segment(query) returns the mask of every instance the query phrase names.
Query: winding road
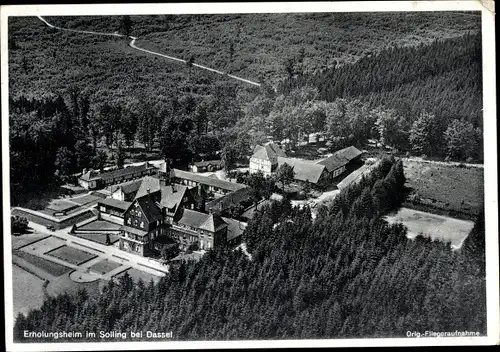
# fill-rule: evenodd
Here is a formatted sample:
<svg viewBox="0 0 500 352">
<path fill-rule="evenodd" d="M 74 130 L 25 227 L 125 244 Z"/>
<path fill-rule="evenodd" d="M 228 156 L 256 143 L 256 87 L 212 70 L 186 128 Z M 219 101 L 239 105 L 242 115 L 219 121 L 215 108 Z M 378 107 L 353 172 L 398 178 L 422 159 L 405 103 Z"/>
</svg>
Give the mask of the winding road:
<svg viewBox="0 0 500 352">
<path fill-rule="evenodd" d="M 55 29 L 68 32 L 88 34 L 109 36 L 120 37 L 127 37 L 131 40 L 129 46 L 136 50 L 144 52 L 153 55 L 162 57 L 171 60 L 183 63 L 186 63 L 186 60 L 163 54 L 142 48 L 137 46 L 135 41 L 140 38 L 132 36 L 127 36 L 123 34 L 115 33 L 97 32 L 93 31 L 75 30 L 56 26 L 50 23 L 45 19 L 41 16 L 36 16 L 49 27 Z M 249 84 L 256 86 L 260 86 L 260 84 L 228 73 L 195 63 L 193 63 L 192 66 L 215 73 Z"/>
</svg>

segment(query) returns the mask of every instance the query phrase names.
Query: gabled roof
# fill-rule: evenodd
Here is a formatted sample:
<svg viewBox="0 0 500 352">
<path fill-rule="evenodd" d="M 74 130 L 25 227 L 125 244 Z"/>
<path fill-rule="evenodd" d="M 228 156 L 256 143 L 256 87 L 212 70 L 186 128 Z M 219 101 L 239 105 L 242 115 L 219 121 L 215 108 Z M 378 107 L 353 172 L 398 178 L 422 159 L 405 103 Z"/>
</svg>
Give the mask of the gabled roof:
<svg viewBox="0 0 500 352">
<path fill-rule="evenodd" d="M 104 199 L 98 200 L 98 204 L 102 204 L 119 209 L 123 211 L 125 211 L 129 208 L 132 203 L 130 202 L 122 201 L 112 198 L 108 198 Z"/>
<path fill-rule="evenodd" d="M 135 198 L 139 198 L 143 196 L 148 194 L 148 189 L 150 193 L 152 193 L 160 191 L 160 180 L 157 178 L 149 176 L 145 176 L 141 181 L 142 181 L 138 190 L 135 196 Z"/>
<path fill-rule="evenodd" d="M 222 219 L 228 224 L 228 230 L 226 240 L 229 241 L 237 237 L 242 235 L 247 226 L 247 223 L 243 222 L 230 218 L 223 217 Z"/>
<path fill-rule="evenodd" d="M 221 226 L 226 225 L 227 227 L 227 223 L 219 216 L 215 214 L 207 214 L 192 210 L 183 208 L 181 216 L 176 222 L 183 225 L 212 232 L 216 232 L 214 231 Z"/>
<path fill-rule="evenodd" d="M 246 187 L 245 185 L 226 181 L 215 178 L 212 178 L 189 172 L 177 169 L 173 169 L 174 175 L 177 178 L 189 180 L 206 185 L 215 187 L 231 191 L 235 191 Z"/>
<path fill-rule="evenodd" d="M 110 180 L 114 178 L 127 176 L 128 175 L 133 174 L 150 169 L 154 168 L 155 167 L 151 164 L 147 162 L 144 163 L 137 166 L 130 166 L 120 169 L 110 171 L 100 174 L 100 177 L 104 180 Z"/>
<path fill-rule="evenodd" d="M 138 198 L 133 202 L 131 204 L 129 208 L 134 206 L 135 203 L 138 203 L 142 211 L 149 223 L 162 219 L 162 214 L 161 210 L 151 196 L 152 195 L 145 195 L 144 197 Z"/>
<path fill-rule="evenodd" d="M 278 165 L 280 166 L 286 163 L 292 167 L 295 173 L 293 179 L 301 181 L 307 181 L 316 184 L 319 180 L 321 176 L 325 169 L 325 165 L 318 164 L 311 161 L 300 159 L 292 158 L 288 158 L 278 157 Z"/>
<path fill-rule="evenodd" d="M 172 184 L 168 186 L 161 186 L 161 198 L 160 203 L 161 207 L 166 207 L 168 211 L 168 209 L 176 209 L 181 202 L 188 188 L 189 187 L 182 185 Z"/>
<path fill-rule="evenodd" d="M 219 215 L 215 214 L 211 213 L 213 214 L 208 214 L 208 215 L 204 223 L 200 225 L 199 229 L 205 230 L 210 232 L 214 232 L 222 226 L 225 225 L 227 226 L 227 224 Z"/>
<path fill-rule="evenodd" d="M 332 154 L 332 155 L 328 157 L 317 162 L 317 164 L 324 165 L 325 165 L 328 172 L 331 172 L 344 166 L 350 161 L 342 155 Z"/>
<path fill-rule="evenodd" d="M 349 146 L 349 147 L 343 149 L 336 152 L 335 154 L 340 156 L 344 157 L 350 161 L 359 156 L 363 153 L 357 149 L 357 148 L 353 146 Z"/>
<path fill-rule="evenodd" d="M 279 146 L 272 142 L 268 142 L 262 146 L 258 145 L 254 148 L 254 152 L 252 156 L 254 158 L 267 160 L 271 160 L 272 158 L 279 157 L 286 157 L 286 155 L 279 147 Z"/>
<path fill-rule="evenodd" d="M 139 179 L 137 180 L 130 181 L 117 185 L 113 185 L 106 188 L 111 192 L 115 192 L 116 190 L 121 188 L 122 192 L 126 194 L 136 193 L 139 189 L 143 180 Z"/>
<path fill-rule="evenodd" d="M 325 165 L 328 171 L 331 172 L 345 165 L 363 153 L 353 146 L 349 146 L 349 147 L 339 150 L 330 156 L 317 162 L 319 164 Z"/>
<path fill-rule="evenodd" d="M 206 161 L 201 161 L 195 162 L 191 165 L 194 165 L 198 167 L 204 167 L 209 165 L 220 166 L 221 166 L 222 162 L 222 160 L 210 160 Z"/>
<path fill-rule="evenodd" d="M 207 219 L 207 214 L 192 210 L 183 208 L 181 211 L 181 217 L 176 221 L 179 225 L 180 224 L 195 228 L 199 228 Z"/>
</svg>

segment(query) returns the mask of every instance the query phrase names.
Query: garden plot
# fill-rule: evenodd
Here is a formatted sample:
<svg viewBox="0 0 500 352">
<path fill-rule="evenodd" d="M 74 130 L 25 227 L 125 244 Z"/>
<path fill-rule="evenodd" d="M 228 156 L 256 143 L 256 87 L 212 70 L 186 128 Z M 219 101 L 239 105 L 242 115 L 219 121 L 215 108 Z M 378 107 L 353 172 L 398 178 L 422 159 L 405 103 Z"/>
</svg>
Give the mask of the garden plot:
<svg viewBox="0 0 500 352">
<path fill-rule="evenodd" d="M 72 247 L 64 246 L 46 253 L 46 255 L 52 256 L 59 259 L 71 264 L 75 265 L 79 265 L 92 259 L 98 256 L 92 253 L 87 252 Z"/>
<path fill-rule="evenodd" d="M 53 236 L 44 239 L 40 241 L 35 242 L 24 247 L 21 250 L 25 252 L 40 256 L 47 252 L 57 248 L 65 245 L 66 241 Z"/>
<path fill-rule="evenodd" d="M 20 249 L 24 247 L 49 237 L 51 236 L 43 233 L 34 232 L 34 233 L 25 234 L 20 236 L 11 236 L 12 242 L 12 248 L 15 249 Z"/>
<path fill-rule="evenodd" d="M 105 259 L 100 261 L 89 267 L 90 270 L 98 273 L 103 275 L 120 267 L 122 264 L 112 261 L 108 259 Z"/>
<path fill-rule="evenodd" d="M 13 255 L 17 256 L 23 259 L 30 264 L 54 277 L 60 276 L 66 273 L 72 269 L 65 266 L 51 261 L 36 255 L 26 252 L 22 250 L 14 250 Z"/>
<path fill-rule="evenodd" d="M 397 213 L 386 217 L 386 220 L 390 223 L 400 222 L 408 228 L 408 232 L 407 237 L 412 239 L 419 235 L 436 240 L 444 242 L 449 242 L 453 249 L 458 249 L 462 246 L 463 242 L 467 237 L 475 224 L 471 221 L 467 221 L 420 211 L 407 208 L 401 208 Z"/>
</svg>

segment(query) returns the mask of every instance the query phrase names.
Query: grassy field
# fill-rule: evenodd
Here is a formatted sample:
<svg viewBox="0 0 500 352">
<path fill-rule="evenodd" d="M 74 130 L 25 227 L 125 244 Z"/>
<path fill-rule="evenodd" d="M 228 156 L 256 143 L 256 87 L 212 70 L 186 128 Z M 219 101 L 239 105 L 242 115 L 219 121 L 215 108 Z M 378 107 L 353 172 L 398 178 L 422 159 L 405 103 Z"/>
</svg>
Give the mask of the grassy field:
<svg viewBox="0 0 500 352">
<path fill-rule="evenodd" d="M 49 252 L 45 253 L 46 254 L 62 260 L 69 263 L 76 265 L 86 262 L 96 257 L 97 255 L 90 253 L 72 247 L 64 246 L 59 248 L 58 248 Z"/>
<path fill-rule="evenodd" d="M 422 236 L 444 242 L 449 242 L 453 249 L 459 249 L 475 224 L 471 221 L 466 221 L 415 210 L 406 208 L 401 208 L 397 213 L 388 215 L 385 219 L 390 223 L 402 222 L 408 229 L 407 237 L 412 239 L 418 236 Z"/>
<path fill-rule="evenodd" d="M 71 268 L 58 264 L 30 253 L 25 252 L 22 250 L 14 250 L 13 254 L 18 256 L 40 269 L 51 275 L 55 277 L 61 276 L 71 270 Z"/>
<path fill-rule="evenodd" d="M 88 293 L 99 292 L 100 288 L 106 281 L 100 279 L 92 282 L 84 283 L 78 283 L 74 281 L 70 278 L 70 274 L 69 272 L 50 282 L 47 287 L 47 291 L 49 295 L 54 296 L 66 292 L 70 294 L 75 294 L 82 288 L 86 289 Z"/>
<path fill-rule="evenodd" d="M 258 81 L 284 76 L 283 59 L 296 55 L 304 48 L 304 70 L 311 72 L 343 62 L 352 62 L 363 56 L 386 47 L 428 43 L 437 38 L 460 36 L 477 28 L 478 17 L 439 13 L 397 14 L 326 14 L 274 14 L 171 16 L 132 16 L 133 24 L 131 34 L 140 37 L 137 44 L 142 47 L 156 49 L 167 54 L 186 59 L 194 54 L 195 62 L 225 71 L 229 71 L 248 79 Z M 195 94 L 206 94 L 213 80 L 224 81 L 224 77 L 195 69 L 190 74 L 185 65 L 143 53 L 129 47 L 127 40 L 116 38 L 56 31 L 50 29 L 36 17 L 15 17 L 9 19 L 9 38 L 16 43 L 17 48 L 9 51 L 9 75 L 16 78 L 10 80 L 9 87 L 11 96 L 22 94 L 38 97 L 64 91 L 73 84 L 90 95 L 92 101 L 120 101 L 127 105 L 131 96 L 138 101 L 137 92 L 159 96 L 182 92 L 186 83 L 193 84 Z M 97 30 L 113 32 L 119 30 L 120 16 L 61 17 L 46 17 L 50 22 L 63 27 L 84 30 Z"/>
<path fill-rule="evenodd" d="M 67 242 L 65 241 L 53 236 L 49 237 L 26 246 L 22 248 L 22 251 L 29 253 L 43 254 L 58 247 L 64 246 L 63 245 Z"/>
<path fill-rule="evenodd" d="M 97 220 L 86 224 L 78 228 L 78 230 L 116 230 L 120 228 L 120 225 L 107 221 L 101 220 Z"/>
<path fill-rule="evenodd" d="M 113 270 L 121 266 L 119 263 L 105 259 L 103 260 L 98 262 L 90 267 L 90 270 L 97 272 L 101 274 L 104 274 Z"/>
<path fill-rule="evenodd" d="M 48 237 L 50 237 L 46 234 L 35 232 L 31 233 L 25 234 L 21 236 L 11 236 L 12 244 L 12 249 L 19 249 L 26 246 L 34 243 L 35 242 L 40 241 Z"/>
<path fill-rule="evenodd" d="M 13 303 L 14 317 L 19 313 L 27 314 L 30 309 L 39 308 L 42 304 L 44 299 L 43 286 L 44 280 L 41 279 L 15 265 L 12 266 L 13 274 Z"/>
<path fill-rule="evenodd" d="M 145 283 L 149 283 L 150 280 L 153 280 L 154 282 L 158 282 L 160 278 L 158 276 L 142 271 L 132 268 L 126 271 L 134 281 L 138 282 L 137 281 L 141 280 Z M 125 271 L 124 273 L 117 276 L 118 277 L 119 277 L 125 274 Z"/>
<path fill-rule="evenodd" d="M 483 169 L 451 166 L 434 165 L 404 160 L 404 170 L 407 181 L 406 186 L 410 188 L 412 194 L 419 198 L 414 204 L 430 210 L 434 209 L 448 212 L 452 215 L 473 216 L 479 213 L 484 207 L 484 173 Z M 406 203 L 411 204 L 412 195 Z"/>
</svg>

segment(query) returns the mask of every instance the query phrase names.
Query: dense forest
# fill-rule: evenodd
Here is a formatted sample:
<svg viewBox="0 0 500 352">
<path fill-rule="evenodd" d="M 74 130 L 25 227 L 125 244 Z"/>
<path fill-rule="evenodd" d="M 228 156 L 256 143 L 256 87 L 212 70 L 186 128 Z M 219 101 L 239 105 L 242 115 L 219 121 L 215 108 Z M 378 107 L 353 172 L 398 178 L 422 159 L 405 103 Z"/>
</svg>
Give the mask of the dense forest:
<svg viewBox="0 0 500 352">
<path fill-rule="evenodd" d="M 431 45 L 411 47 L 386 49 L 375 55 L 367 55 L 351 65 L 344 65 L 326 70 L 317 74 L 305 74 L 300 70 L 302 58 L 299 58 L 289 64 L 287 77 L 280 82 L 278 91 L 286 95 L 291 91 L 306 86 L 316 87 L 318 101 L 326 101 L 334 105 L 343 121 L 336 122 L 340 125 L 350 123 L 353 118 L 359 121 L 351 133 L 359 133 L 353 140 L 361 143 L 369 137 L 381 139 L 383 143 L 403 151 L 408 151 L 415 155 L 442 156 L 463 160 L 482 161 L 482 56 L 481 36 L 477 34 L 446 40 L 436 40 Z M 365 114 L 355 110 L 353 114 L 345 113 L 354 102 L 364 105 Z M 349 137 L 337 129 L 326 129 L 332 137 L 340 136 Z M 468 140 L 468 146 L 461 145 L 459 141 Z"/>
<path fill-rule="evenodd" d="M 286 200 L 274 203 L 257 215 L 249 224 L 244 236 L 252 256 L 251 260 L 238 251 L 227 249 L 209 251 L 199 262 L 184 264 L 156 284 L 139 282 L 134 284 L 126 275 L 118 282 L 109 282 L 102 294 L 90 295 L 82 291 L 75 298 L 68 295 L 48 298 L 40 309 L 32 310 L 27 317 L 19 314 L 15 323 L 15 341 L 23 341 L 22 330 L 41 331 L 173 331 L 174 339 L 267 339 L 298 338 L 385 337 L 405 337 L 407 331 L 472 331 L 486 334 L 484 238 L 484 224 L 482 215 L 460 251 L 452 251 L 449 245 L 417 237 L 414 241 L 406 238 L 406 228 L 400 224 L 389 225 L 381 215 L 399 205 L 405 178 L 401 161 L 387 158 L 367 177 L 358 184 L 341 192 L 331 207 L 321 209 L 313 222 L 309 208 L 295 208 Z"/>
</svg>

